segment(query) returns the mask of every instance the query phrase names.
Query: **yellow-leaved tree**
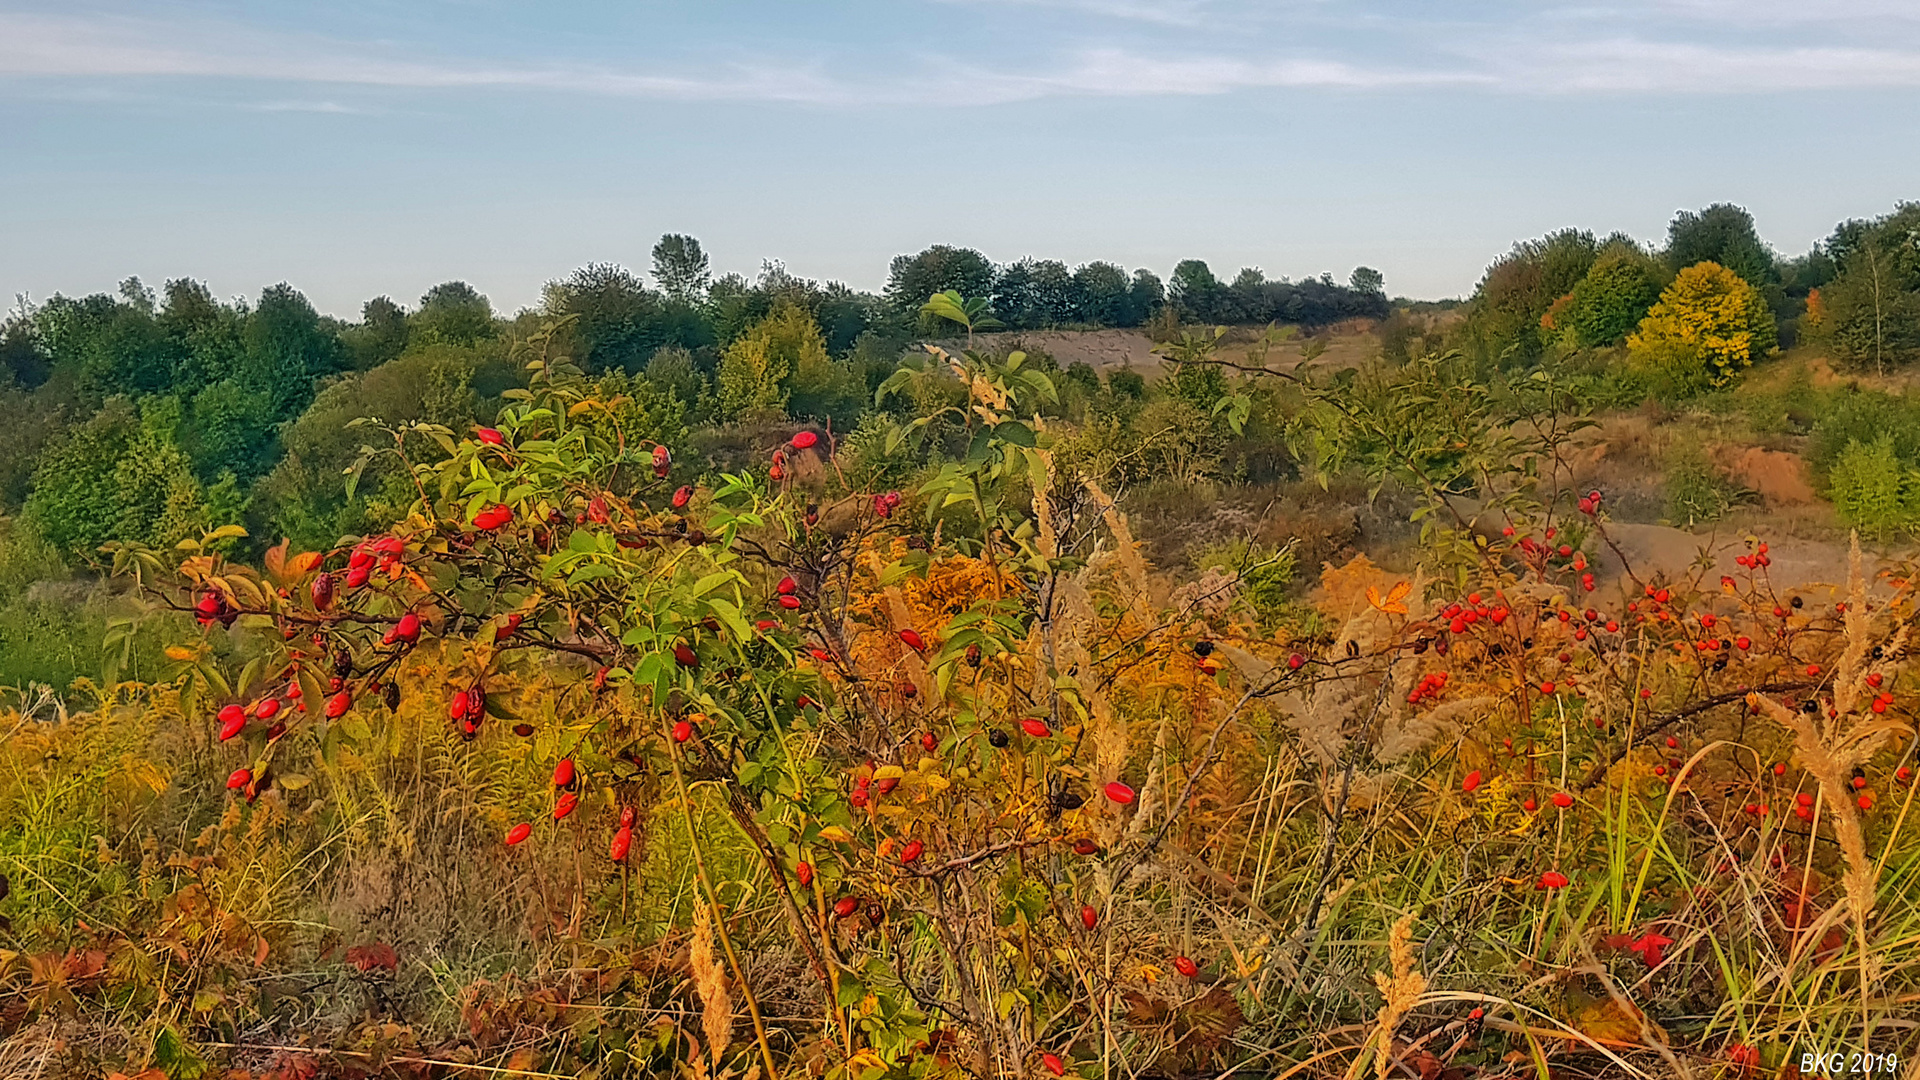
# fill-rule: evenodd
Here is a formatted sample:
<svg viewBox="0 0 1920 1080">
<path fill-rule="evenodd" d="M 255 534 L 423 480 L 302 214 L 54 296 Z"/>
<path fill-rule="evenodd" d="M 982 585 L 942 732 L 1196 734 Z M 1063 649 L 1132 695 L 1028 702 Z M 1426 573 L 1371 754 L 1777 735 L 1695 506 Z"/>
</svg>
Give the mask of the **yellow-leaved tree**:
<svg viewBox="0 0 1920 1080">
<path fill-rule="evenodd" d="M 718 394 L 723 413 L 732 419 L 783 417 L 788 396 L 788 379 L 797 371 L 816 369 L 830 364 L 821 332 L 811 316 L 797 305 L 782 300 L 769 315 L 746 331 L 727 348 L 718 373 Z"/>
<path fill-rule="evenodd" d="M 1699 262 L 1680 271 L 1627 341 L 1635 365 L 1672 380 L 1682 389 L 1701 389 L 1704 385 L 1723 386 L 1738 372 L 1777 347 L 1777 333 L 1773 317 L 1760 293 L 1732 271 L 1714 262 Z"/>
</svg>

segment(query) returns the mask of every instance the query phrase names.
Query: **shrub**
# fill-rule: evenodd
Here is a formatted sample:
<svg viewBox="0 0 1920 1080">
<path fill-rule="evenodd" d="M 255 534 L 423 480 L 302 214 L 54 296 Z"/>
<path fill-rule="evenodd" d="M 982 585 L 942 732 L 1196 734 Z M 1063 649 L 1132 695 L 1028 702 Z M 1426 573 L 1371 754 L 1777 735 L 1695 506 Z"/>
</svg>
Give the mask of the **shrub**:
<svg viewBox="0 0 1920 1080">
<path fill-rule="evenodd" d="M 1715 521 L 1734 505 L 1740 494 L 1713 465 L 1704 449 L 1698 442 L 1684 441 L 1669 451 L 1665 465 L 1665 483 L 1668 518 L 1676 524 L 1687 526 Z"/>
<path fill-rule="evenodd" d="M 1868 442 L 1850 441 L 1829 473 L 1829 495 L 1842 520 L 1850 525 L 1876 535 L 1910 529 L 1920 522 L 1920 478 L 1896 453 L 1892 437 L 1884 434 Z"/>
<path fill-rule="evenodd" d="M 1812 429 L 1806 455 L 1815 479 L 1824 480 L 1848 448 L 1855 442 L 1871 443 L 1883 436 L 1890 439 L 1895 456 L 1909 465 L 1920 461 L 1920 398 L 1849 389 L 1817 398 L 1814 405 Z"/>
<path fill-rule="evenodd" d="M 1636 360 L 1686 386 L 1697 381 L 1689 369 L 1696 369 L 1710 385 L 1722 386 L 1758 358 L 1774 351 L 1777 341 L 1774 319 L 1760 293 L 1730 270 L 1713 263 L 1699 263 L 1681 270 L 1627 341 Z"/>
<path fill-rule="evenodd" d="M 1296 568 L 1293 551 L 1245 540 L 1237 540 L 1207 547 L 1195 555 L 1193 562 L 1197 570 L 1213 570 L 1236 575 L 1240 594 L 1264 622 L 1272 623 L 1282 617 L 1288 609 Z"/>
<path fill-rule="evenodd" d="M 1615 346 L 1624 341 L 1660 297 L 1661 282 L 1658 264 L 1649 256 L 1628 245 L 1609 245 L 1570 295 L 1563 316 L 1565 326 L 1582 346 Z"/>
<path fill-rule="evenodd" d="M 725 349 L 718 376 L 718 400 L 722 414 L 731 419 L 763 419 L 784 416 L 790 392 L 790 378 L 802 370 L 817 375 L 831 366 L 819 328 L 805 311 L 790 302 L 777 302 L 771 314 L 751 327 Z"/>
</svg>

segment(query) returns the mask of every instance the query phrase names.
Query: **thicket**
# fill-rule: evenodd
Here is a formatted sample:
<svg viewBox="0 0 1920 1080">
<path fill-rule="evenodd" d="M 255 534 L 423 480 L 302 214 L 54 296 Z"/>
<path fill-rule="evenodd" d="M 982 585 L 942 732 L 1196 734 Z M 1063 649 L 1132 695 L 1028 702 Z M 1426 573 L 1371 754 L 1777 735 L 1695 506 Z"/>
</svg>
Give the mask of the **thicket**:
<svg viewBox="0 0 1920 1080">
<path fill-rule="evenodd" d="M 1260 356 L 1226 365 L 1207 334 L 1183 338 L 1162 407 L 1227 436 L 1274 415 L 1302 468 L 1415 493 L 1418 563 L 1388 571 L 1361 557 L 1321 568 L 1313 594 L 1279 600 L 1287 553 L 1246 545 L 1203 554 L 1200 580 L 1166 588 L 1114 496 L 1132 448 L 1047 419 L 1070 380 L 1019 354 L 940 350 L 886 378 L 858 438 L 791 421 L 748 436 L 749 458 L 723 471 L 653 434 L 624 395 L 630 375 L 581 370 L 554 319 L 512 357 L 527 372 L 489 424 L 461 430 L 424 420 L 364 424 L 356 480 L 390 467 L 405 505 L 388 525 L 311 548 L 286 543 L 236 558 L 237 528 L 214 528 L 174 545 L 116 541 L 111 558 L 168 633 L 167 668 L 140 685 L 98 685 L 76 711 L 36 698 L 9 715 L 0 797 L 9 945 L 0 962 L 6 1024 L 86 1016 L 108 1033 L 42 1050 L 64 1070 L 368 1075 L 485 1069 L 567 1075 L 819 1076 L 1580 1074 L 1637 1077 L 1773 1072 L 1833 1044 L 1880 1051 L 1901 1039 L 1920 967 L 1907 639 L 1914 573 L 1873 580 L 1860 558 L 1837 594 L 1778 586 L 1759 537 L 1724 578 L 1599 569 L 1613 547 L 1608 493 L 1564 487 L 1580 402 L 1550 371 L 1479 381 L 1467 356 L 1440 356 L 1333 377 Z M 982 311 L 954 296 L 926 311 L 971 331 Z"/>
</svg>

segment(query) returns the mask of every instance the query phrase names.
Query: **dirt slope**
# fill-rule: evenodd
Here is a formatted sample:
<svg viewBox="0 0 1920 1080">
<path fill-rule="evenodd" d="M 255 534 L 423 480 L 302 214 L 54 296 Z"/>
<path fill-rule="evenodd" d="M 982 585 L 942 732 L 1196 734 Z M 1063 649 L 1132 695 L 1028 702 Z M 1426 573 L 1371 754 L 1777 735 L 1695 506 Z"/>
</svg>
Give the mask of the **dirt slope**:
<svg viewBox="0 0 1920 1080">
<path fill-rule="evenodd" d="M 1021 349 L 1030 353 L 1046 352 L 1063 368 L 1082 361 L 1101 373 L 1130 367 L 1150 379 L 1162 372 L 1162 361 L 1153 351 L 1153 341 L 1141 330 L 1019 331 L 978 335 L 975 346 L 992 349 Z M 1324 342 L 1325 349 L 1315 366 L 1339 368 L 1356 366 L 1379 354 L 1379 338 L 1372 325 L 1354 321 L 1293 338 L 1270 353 L 1270 361 L 1283 363 L 1298 360 L 1302 341 Z M 1228 333 L 1217 349 L 1224 359 L 1243 361 L 1263 330 L 1237 327 Z M 959 347 L 960 342 L 939 342 L 945 348 Z"/>
</svg>

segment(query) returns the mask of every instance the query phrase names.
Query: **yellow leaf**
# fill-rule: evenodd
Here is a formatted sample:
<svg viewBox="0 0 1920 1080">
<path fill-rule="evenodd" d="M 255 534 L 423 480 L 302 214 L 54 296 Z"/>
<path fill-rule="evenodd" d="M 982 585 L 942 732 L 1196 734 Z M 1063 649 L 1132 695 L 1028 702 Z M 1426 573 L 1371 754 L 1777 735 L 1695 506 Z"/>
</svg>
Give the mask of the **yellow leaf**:
<svg viewBox="0 0 1920 1080">
<path fill-rule="evenodd" d="M 1411 581 L 1402 581 L 1393 585 L 1383 599 L 1377 585 L 1369 585 L 1365 591 L 1370 604 L 1376 609 L 1386 613 L 1406 615 L 1410 611 L 1404 601 L 1411 591 Z"/>
<path fill-rule="evenodd" d="M 842 827 L 830 825 L 823 828 L 820 833 L 822 839 L 837 843 L 845 843 L 851 841 L 852 835 Z"/>
<path fill-rule="evenodd" d="M 891 779 L 897 780 L 904 777 L 906 771 L 899 765 L 885 765 L 876 770 L 873 776 L 876 781 Z"/>
<path fill-rule="evenodd" d="M 165 648 L 164 653 L 169 659 L 180 662 L 192 661 L 196 655 L 195 651 L 186 647 L 177 645 L 170 645 Z"/>
</svg>

